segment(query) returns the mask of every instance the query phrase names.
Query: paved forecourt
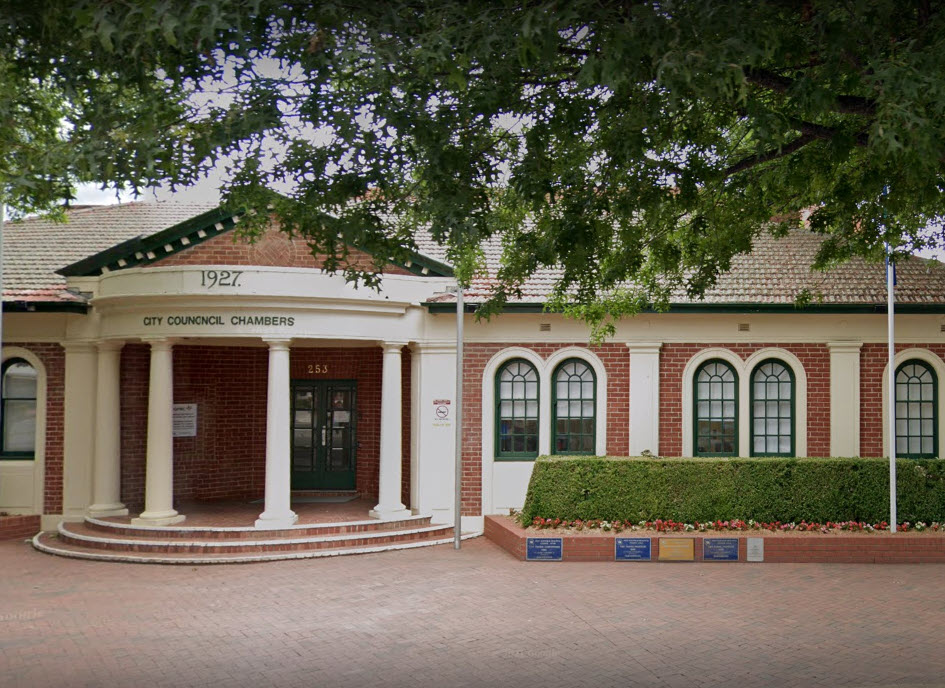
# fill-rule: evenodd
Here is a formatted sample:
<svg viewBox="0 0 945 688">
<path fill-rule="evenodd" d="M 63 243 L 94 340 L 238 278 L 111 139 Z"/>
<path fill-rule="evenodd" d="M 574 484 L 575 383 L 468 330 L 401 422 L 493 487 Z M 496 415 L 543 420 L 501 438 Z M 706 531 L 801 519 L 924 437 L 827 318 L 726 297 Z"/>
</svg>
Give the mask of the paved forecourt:
<svg viewBox="0 0 945 688">
<path fill-rule="evenodd" d="M 362 556 L 217 567 L 171 567 L 79 561 L 43 555 L 22 542 L 0 542 L 0 682 L 6 688 L 126 686 L 407 686 L 449 688 L 456 686 L 941 686 L 945 681 L 945 596 L 939 594 L 945 571 L 941 565 L 784 564 L 780 565 L 549 563 L 521 563 L 482 537 L 457 552 L 448 546 Z"/>
</svg>

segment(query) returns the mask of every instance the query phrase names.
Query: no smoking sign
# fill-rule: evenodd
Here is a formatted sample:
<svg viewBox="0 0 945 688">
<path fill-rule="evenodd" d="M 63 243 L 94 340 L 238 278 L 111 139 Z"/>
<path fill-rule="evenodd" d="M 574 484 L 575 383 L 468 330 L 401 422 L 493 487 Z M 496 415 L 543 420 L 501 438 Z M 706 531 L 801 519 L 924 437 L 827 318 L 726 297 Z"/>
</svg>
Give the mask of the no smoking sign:
<svg viewBox="0 0 945 688">
<path fill-rule="evenodd" d="M 437 419 L 442 420 L 446 420 L 449 418 L 451 401 L 448 399 L 435 399 L 433 401 L 434 411 Z"/>
</svg>

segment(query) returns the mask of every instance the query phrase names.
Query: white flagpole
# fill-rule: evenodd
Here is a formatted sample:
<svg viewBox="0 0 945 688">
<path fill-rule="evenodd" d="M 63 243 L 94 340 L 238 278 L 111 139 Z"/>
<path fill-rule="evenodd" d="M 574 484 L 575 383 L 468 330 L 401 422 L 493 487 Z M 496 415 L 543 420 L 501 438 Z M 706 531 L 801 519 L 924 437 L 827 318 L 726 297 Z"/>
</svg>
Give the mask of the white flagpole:
<svg viewBox="0 0 945 688">
<path fill-rule="evenodd" d="M 886 243 L 886 252 L 887 294 L 888 344 L 888 419 L 890 502 L 890 532 L 896 532 L 897 528 L 896 443 L 896 398 L 895 375 L 895 330 L 894 319 L 895 297 L 894 291 L 895 285 L 895 266 L 891 259 L 890 245 Z"/>
<path fill-rule="evenodd" d="M 454 422 L 455 442 L 454 469 L 455 473 L 454 488 L 454 549 L 459 550 L 461 546 L 461 514 L 462 492 L 462 469 L 463 377 L 463 347 L 464 339 L 463 330 L 464 310 L 463 285 L 457 282 L 456 295 L 456 346 L 455 411 Z"/>
</svg>

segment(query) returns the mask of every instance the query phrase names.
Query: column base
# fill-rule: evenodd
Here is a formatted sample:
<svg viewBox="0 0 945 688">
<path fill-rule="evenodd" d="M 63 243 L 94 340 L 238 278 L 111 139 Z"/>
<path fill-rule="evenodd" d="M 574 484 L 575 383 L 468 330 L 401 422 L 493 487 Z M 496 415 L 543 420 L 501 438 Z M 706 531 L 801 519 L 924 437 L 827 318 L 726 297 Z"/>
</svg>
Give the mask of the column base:
<svg viewBox="0 0 945 688">
<path fill-rule="evenodd" d="M 412 512 L 401 504 L 393 505 L 390 506 L 378 504 L 375 508 L 369 511 L 369 517 L 385 521 L 396 520 L 412 516 Z"/>
<path fill-rule="evenodd" d="M 88 516 L 93 517 L 126 516 L 130 513 L 123 503 L 114 503 L 112 504 L 93 504 L 87 509 Z"/>
<path fill-rule="evenodd" d="M 284 514 L 268 515 L 265 511 L 255 522 L 255 528 L 263 530 L 275 530 L 289 527 L 297 523 L 298 519 L 298 515 L 291 510 Z"/>
<path fill-rule="evenodd" d="M 136 518 L 131 519 L 131 525 L 161 526 L 178 524 L 182 522 L 186 519 L 185 515 L 178 514 L 175 510 L 169 510 L 157 512 L 143 512 Z"/>
</svg>

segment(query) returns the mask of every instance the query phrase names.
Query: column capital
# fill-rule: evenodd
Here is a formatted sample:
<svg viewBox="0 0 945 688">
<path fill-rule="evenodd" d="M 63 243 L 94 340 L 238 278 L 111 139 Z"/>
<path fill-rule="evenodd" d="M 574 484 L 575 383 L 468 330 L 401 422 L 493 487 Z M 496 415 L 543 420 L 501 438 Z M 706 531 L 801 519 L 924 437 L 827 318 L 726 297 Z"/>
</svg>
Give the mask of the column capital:
<svg viewBox="0 0 945 688">
<path fill-rule="evenodd" d="M 408 345 L 409 342 L 405 341 L 383 341 L 379 343 L 385 354 L 388 353 L 400 352 L 403 347 Z"/>
<path fill-rule="evenodd" d="M 265 337 L 261 340 L 267 344 L 270 350 L 289 350 L 292 340 L 291 338 L 286 338 L 272 337 L 274 338 Z"/>
<path fill-rule="evenodd" d="M 642 353 L 658 353 L 662 346 L 663 342 L 625 342 L 626 346 L 633 352 Z"/>
<path fill-rule="evenodd" d="M 142 342 L 150 345 L 152 351 L 171 350 L 175 343 L 175 339 L 166 337 L 141 337 Z"/>
<path fill-rule="evenodd" d="M 859 341 L 845 340 L 847 341 L 830 341 L 826 342 L 826 346 L 831 352 L 846 353 L 856 353 L 862 348 L 863 342 Z"/>
<path fill-rule="evenodd" d="M 89 340 L 79 340 L 75 341 L 70 341 L 62 342 L 61 345 L 67 354 L 80 353 L 96 353 L 97 351 L 96 342 Z"/>
<path fill-rule="evenodd" d="M 95 341 L 95 344 L 99 352 L 120 351 L 124 346 L 126 342 L 123 340 L 118 340 L 103 339 Z"/>
<path fill-rule="evenodd" d="M 457 349 L 455 340 L 443 342 L 413 342 L 408 346 L 412 352 L 423 354 L 451 354 L 455 355 Z"/>
</svg>

